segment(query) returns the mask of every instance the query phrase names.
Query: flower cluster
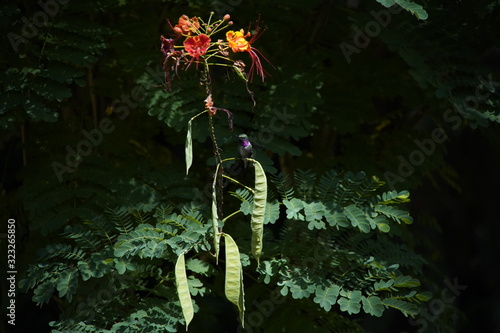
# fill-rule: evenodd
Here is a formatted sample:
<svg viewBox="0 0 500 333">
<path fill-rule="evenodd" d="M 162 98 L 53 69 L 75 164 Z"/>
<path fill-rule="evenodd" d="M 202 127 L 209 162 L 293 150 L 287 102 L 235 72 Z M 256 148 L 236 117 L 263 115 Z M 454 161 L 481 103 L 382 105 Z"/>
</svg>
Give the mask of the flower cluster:
<svg viewBox="0 0 500 333">
<path fill-rule="evenodd" d="M 230 30 L 226 32 L 225 39 L 214 39 L 214 35 L 234 25 L 230 19 L 230 15 L 226 14 L 222 19 L 212 22 L 212 12 L 206 24 L 201 18 L 182 15 L 175 26 L 168 22 L 173 32 L 172 38 L 161 37 L 161 51 L 163 55 L 163 68 L 165 72 L 165 80 L 169 91 L 171 86 L 171 71 L 178 75 L 178 68 L 187 69 L 194 62 L 197 66 L 202 63 L 205 69 L 212 65 L 228 66 L 235 70 L 245 81 L 252 81 L 255 72 L 264 80 L 266 73 L 259 58 L 262 57 L 267 61 L 252 45 L 260 36 L 263 31 L 257 22 L 253 35 L 250 31 L 246 32 L 242 29 L 236 31 Z M 247 74 L 244 61 L 231 59 L 231 53 L 245 52 L 249 54 L 251 61 L 251 65 Z"/>
</svg>

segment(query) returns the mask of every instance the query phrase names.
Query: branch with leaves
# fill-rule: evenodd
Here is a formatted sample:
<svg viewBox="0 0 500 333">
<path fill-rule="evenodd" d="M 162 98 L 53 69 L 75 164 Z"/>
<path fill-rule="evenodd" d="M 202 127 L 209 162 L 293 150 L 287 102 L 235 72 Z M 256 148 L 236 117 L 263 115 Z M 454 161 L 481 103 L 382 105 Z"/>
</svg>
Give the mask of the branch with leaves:
<svg viewBox="0 0 500 333">
<path fill-rule="evenodd" d="M 253 100 L 253 94 L 248 88 L 248 82 L 252 80 L 255 72 L 264 80 L 266 73 L 259 58 L 260 52 L 251 45 L 259 38 L 263 31 L 257 22 L 254 34 L 242 29 L 238 31 L 230 30 L 225 33 L 226 40 L 220 39 L 212 43 L 213 36 L 233 25 L 228 13 L 221 20 L 212 21 L 213 11 L 207 22 L 198 17 L 181 16 L 175 26 L 169 24 L 175 34 L 175 38 L 166 38 L 161 35 L 161 50 L 164 56 L 163 65 L 167 90 L 171 90 L 171 71 L 177 75 L 180 69 L 187 70 L 194 62 L 196 69 L 200 64 L 202 68 L 201 83 L 206 89 L 207 97 L 204 101 L 205 110 L 191 118 L 188 122 L 187 134 L 185 147 L 186 169 L 186 174 L 188 174 L 193 162 L 192 131 L 192 122 L 201 115 L 207 113 L 209 122 L 209 131 L 217 164 L 212 185 L 212 208 L 213 240 L 216 262 L 218 263 L 220 240 L 221 235 L 225 238 L 226 260 L 226 280 L 225 293 L 228 300 L 235 304 L 239 311 L 242 325 L 244 325 L 244 297 L 242 269 L 237 246 L 231 236 L 223 232 L 219 222 L 222 217 L 222 207 L 223 199 L 222 178 L 224 174 L 223 163 L 231 159 L 222 160 L 220 155 L 213 123 L 213 118 L 219 110 L 225 112 L 228 117 L 229 127 L 232 132 L 233 115 L 229 110 L 215 107 L 212 97 L 210 73 L 210 66 L 226 66 L 234 70 L 246 83 L 247 89 Z M 251 219 L 252 241 L 252 252 L 258 263 L 262 252 L 263 222 L 267 196 L 267 179 L 263 169 L 258 161 L 251 159 L 246 160 L 254 163 L 255 168 L 254 208 Z M 179 257 L 176 266 L 176 278 L 179 297 L 187 327 L 193 316 L 193 306 L 187 290 L 187 278 L 183 266 L 185 251 Z M 251 60 L 250 70 L 246 73 L 244 61 L 230 59 L 230 53 L 247 52 Z M 183 40 L 181 45 L 175 45 L 178 40 Z"/>
</svg>

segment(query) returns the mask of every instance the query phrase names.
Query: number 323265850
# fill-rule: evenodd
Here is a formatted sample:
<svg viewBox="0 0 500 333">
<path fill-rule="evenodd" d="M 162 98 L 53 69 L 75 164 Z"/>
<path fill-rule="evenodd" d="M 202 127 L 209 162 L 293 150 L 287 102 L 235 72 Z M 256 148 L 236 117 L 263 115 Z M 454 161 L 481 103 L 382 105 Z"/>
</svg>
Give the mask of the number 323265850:
<svg viewBox="0 0 500 333">
<path fill-rule="evenodd" d="M 8 265 L 14 265 L 15 263 L 15 223 L 11 223 L 11 221 L 14 222 L 13 220 L 9 220 L 8 227 L 8 238 L 7 253 Z"/>
</svg>

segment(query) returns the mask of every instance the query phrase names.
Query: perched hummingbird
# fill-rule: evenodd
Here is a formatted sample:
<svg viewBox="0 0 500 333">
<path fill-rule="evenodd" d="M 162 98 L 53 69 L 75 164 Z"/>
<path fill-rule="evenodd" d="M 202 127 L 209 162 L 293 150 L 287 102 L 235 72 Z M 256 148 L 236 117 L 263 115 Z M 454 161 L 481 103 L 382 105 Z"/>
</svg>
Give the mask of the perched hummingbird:
<svg viewBox="0 0 500 333">
<path fill-rule="evenodd" d="M 239 144 L 239 150 L 240 156 L 243 160 L 244 166 L 244 172 L 245 174 L 248 164 L 248 160 L 247 162 L 246 158 L 252 158 L 253 154 L 253 152 L 252 145 L 248 139 L 248 136 L 245 134 L 241 134 L 238 136 Z"/>
</svg>

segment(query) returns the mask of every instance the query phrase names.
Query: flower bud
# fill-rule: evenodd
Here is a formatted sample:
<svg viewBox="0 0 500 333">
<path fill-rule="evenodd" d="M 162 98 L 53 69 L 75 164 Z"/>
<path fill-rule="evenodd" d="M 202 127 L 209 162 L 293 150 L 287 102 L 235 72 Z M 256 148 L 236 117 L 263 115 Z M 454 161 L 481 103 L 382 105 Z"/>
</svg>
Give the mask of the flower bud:
<svg viewBox="0 0 500 333">
<path fill-rule="evenodd" d="M 230 15 L 229 14 L 225 14 L 223 18 L 224 21 L 229 21 L 230 19 Z"/>
</svg>

